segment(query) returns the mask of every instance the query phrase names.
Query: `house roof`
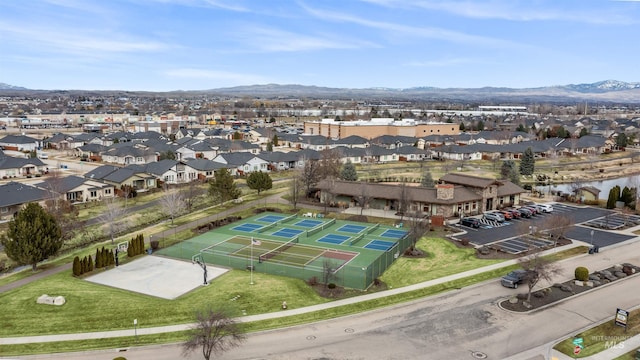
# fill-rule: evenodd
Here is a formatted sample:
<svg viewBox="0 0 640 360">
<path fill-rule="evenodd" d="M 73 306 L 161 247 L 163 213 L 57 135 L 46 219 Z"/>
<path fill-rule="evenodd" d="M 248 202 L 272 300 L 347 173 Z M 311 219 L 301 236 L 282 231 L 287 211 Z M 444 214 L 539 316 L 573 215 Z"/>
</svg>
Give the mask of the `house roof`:
<svg viewBox="0 0 640 360">
<path fill-rule="evenodd" d="M 210 160 L 206 159 L 193 159 L 186 162 L 186 165 L 196 170 L 201 171 L 214 171 L 226 167 L 224 164 Z"/>
<path fill-rule="evenodd" d="M 38 158 L 18 158 L 9 156 L 5 156 L 0 158 L 0 169 L 14 169 L 21 168 L 27 165 L 31 165 L 39 167 L 47 165 Z"/>
<path fill-rule="evenodd" d="M 25 203 L 41 201 L 47 198 L 48 194 L 46 190 L 29 185 L 16 182 L 10 182 L 0 186 L 0 207 L 5 207 L 23 204 Z"/>
<path fill-rule="evenodd" d="M 109 165 L 105 165 L 98 167 L 84 174 L 85 179 L 86 178 L 93 179 L 102 179 L 111 173 L 112 173 L 116 171 L 121 168 L 120 167 Z"/>
<path fill-rule="evenodd" d="M 40 140 L 26 136 L 22 135 L 8 135 L 0 139 L 0 143 L 11 144 L 31 144 L 36 143 Z"/>
<path fill-rule="evenodd" d="M 486 188 L 494 184 L 502 184 L 494 179 L 489 178 L 485 178 L 458 173 L 449 173 L 440 178 L 440 181 L 451 184 L 462 185 L 477 188 Z"/>
<path fill-rule="evenodd" d="M 35 185 L 38 187 L 61 194 L 63 194 L 80 186 L 85 183 L 89 179 L 73 175 L 68 176 L 56 178 L 47 178 L 42 182 Z"/>
</svg>

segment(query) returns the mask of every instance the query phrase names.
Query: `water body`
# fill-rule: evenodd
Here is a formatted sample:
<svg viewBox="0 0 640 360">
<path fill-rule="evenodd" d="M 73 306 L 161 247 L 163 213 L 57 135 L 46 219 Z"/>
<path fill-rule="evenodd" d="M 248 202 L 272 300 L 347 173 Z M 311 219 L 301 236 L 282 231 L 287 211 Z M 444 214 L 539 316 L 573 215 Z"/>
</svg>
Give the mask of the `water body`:
<svg viewBox="0 0 640 360">
<path fill-rule="evenodd" d="M 631 188 L 634 187 L 640 187 L 640 174 L 636 174 L 625 177 L 603 180 L 587 182 L 583 183 L 582 186 L 591 186 L 600 190 L 599 199 L 607 200 L 610 189 L 617 185 L 622 189 L 626 186 Z M 549 193 L 549 190 L 554 191 L 560 191 L 564 193 L 571 193 L 571 184 L 555 184 L 557 185 L 545 186 L 537 186 L 536 189 L 545 193 Z"/>
</svg>

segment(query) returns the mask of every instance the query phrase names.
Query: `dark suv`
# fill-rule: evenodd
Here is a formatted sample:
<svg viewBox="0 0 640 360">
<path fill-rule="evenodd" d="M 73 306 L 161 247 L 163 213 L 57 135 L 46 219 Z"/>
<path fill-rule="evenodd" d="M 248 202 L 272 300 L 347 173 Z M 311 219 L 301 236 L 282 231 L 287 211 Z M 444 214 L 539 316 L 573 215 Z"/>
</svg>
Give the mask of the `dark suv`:
<svg viewBox="0 0 640 360">
<path fill-rule="evenodd" d="M 479 228 L 480 226 L 480 222 L 477 218 L 467 217 L 468 218 L 463 218 L 460 220 L 460 224 L 466 226 L 474 228 Z"/>
<path fill-rule="evenodd" d="M 523 270 L 515 270 L 502 277 L 501 282 L 503 286 L 516 289 L 521 284 L 525 282 L 527 275 L 527 271 Z"/>
</svg>

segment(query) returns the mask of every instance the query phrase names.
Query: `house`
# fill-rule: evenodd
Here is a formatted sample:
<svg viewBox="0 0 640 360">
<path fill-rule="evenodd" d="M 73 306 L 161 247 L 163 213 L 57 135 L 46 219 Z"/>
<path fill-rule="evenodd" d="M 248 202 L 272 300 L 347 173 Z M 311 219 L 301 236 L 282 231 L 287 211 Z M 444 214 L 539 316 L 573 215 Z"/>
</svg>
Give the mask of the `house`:
<svg viewBox="0 0 640 360">
<path fill-rule="evenodd" d="M 87 144 L 79 147 L 75 148 L 74 152 L 76 156 L 81 158 L 81 160 L 102 161 L 102 154 L 110 148 L 104 146 L 100 144 Z"/>
<path fill-rule="evenodd" d="M 70 176 L 55 178 L 47 178 L 41 183 L 35 185 L 46 190 L 51 194 L 57 194 L 64 199 L 72 203 L 82 203 L 92 201 L 99 201 L 106 198 L 113 198 L 115 194 L 114 186 L 97 181 L 77 176 L 72 175 Z"/>
<path fill-rule="evenodd" d="M 143 172 L 138 169 L 124 168 L 108 165 L 103 165 L 85 174 L 84 177 L 90 179 L 98 180 L 115 187 L 117 195 L 125 186 L 129 186 L 138 191 L 146 191 L 157 187 L 157 180 L 155 176 Z"/>
<path fill-rule="evenodd" d="M 163 159 L 152 163 L 141 165 L 130 165 L 125 168 L 137 170 L 135 171 L 142 172 L 155 176 L 160 182 L 170 184 L 175 184 L 193 181 L 198 178 L 198 172 L 189 167 L 187 167 L 185 162 L 167 159 Z"/>
<path fill-rule="evenodd" d="M 27 136 L 21 135 L 8 135 L 0 139 L 0 148 L 7 150 L 12 150 L 17 151 L 28 152 L 37 150 L 41 148 L 41 142 L 38 140 Z"/>
<path fill-rule="evenodd" d="M 74 136 L 61 133 L 57 133 L 52 136 L 44 140 L 44 147 L 47 148 L 61 150 L 67 150 L 74 149 L 83 145 L 84 145 L 84 142 L 77 140 Z"/>
<path fill-rule="evenodd" d="M 212 160 L 214 161 L 223 164 L 230 169 L 232 175 L 239 175 L 241 176 L 248 173 L 261 171 L 264 172 L 269 172 L 269 162 L 253 154 L 244 152 L 237 152 L 235 153 L 224 153 L 217 156 Z"/>
<path fill-rule="evenodd" d="M 46 190 L 33 186 L 16 182 L 10 182 L 0 186 L 0 221 L 6 221 L 11 220 L 18 211 L 26 204 L 32 202 L 36 202 L 42 205 L 48 199 L 49 194 Z"/>
<path fill-rule="evenodd" d="M 158 160 L 155 151 L 143 146 L 132 145 L 132 143 L 127 143 L 123 146 L 113 147 L 121 144 L 115 144 L 108 150 L 102 153 L 103 162 L 123 165 L 138 164 L 146 164 Z"/>
<path fill-rule="evenodd" d="M 195 171 L 197 179 L 202 181 L 214 178 L 215 174 L 215 171 L 222 168 L 227 168 L 224 164 L 210 160 L 206 159 L 191 159 L 185 162 L 185 168 Z"/>
<path fill-rule="evenodd" d="M 297 152 L 264 152 L 258 155 L 260 158 L 264 160 L 269 162 L 269 170 L 274 171 L 279 171 L 291 169 L 296 168 L 304 164 L 301 158 L 301 155 Z"/>
<path fill-rule="evenodd" d="M 7 179 L 25 176 L 29 177 L 34 176 L 39 176 L 48 173 L 48 165 L 38 158 L 19 158 L 3 155 L 5 156 L 0 156 L 0 179 Z"/>
<path fill-rule="evenodd" d="M 494 210 L 520 202 L 520 194 L 527 192 L 512 182 L 472 176 L 464 174 L 446 174 L 434 188 L 404 185 L 345 181 L 337 180 L 323 180 L 318 185 L 319 192 L 317 196 L 323 204 L 328 202 L 335 206 L 361 206 L 388 211 L 415 213 L 430 216 L 441 215 L 445 217 L 454 217 L 478 214 L 488 210 Z M 409 203 L 403 209 L 402 202 Z"/>
</svg>

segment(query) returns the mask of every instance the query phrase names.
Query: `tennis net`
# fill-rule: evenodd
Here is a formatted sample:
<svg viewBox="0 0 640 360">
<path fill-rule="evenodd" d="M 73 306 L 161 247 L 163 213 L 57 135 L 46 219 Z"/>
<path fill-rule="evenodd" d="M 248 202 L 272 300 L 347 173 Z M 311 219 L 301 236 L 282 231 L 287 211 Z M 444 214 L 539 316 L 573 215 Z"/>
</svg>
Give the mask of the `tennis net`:
<svg viewBox="0 0 640 360">
<path fill-rule="evenodd" d="M 276 256 L 290 248 L 295 245 L 299 241 L 297 236 L 291 240 L 275 248 L 260 255 L 258 259 L 260 263 Z"/>
</svg>

